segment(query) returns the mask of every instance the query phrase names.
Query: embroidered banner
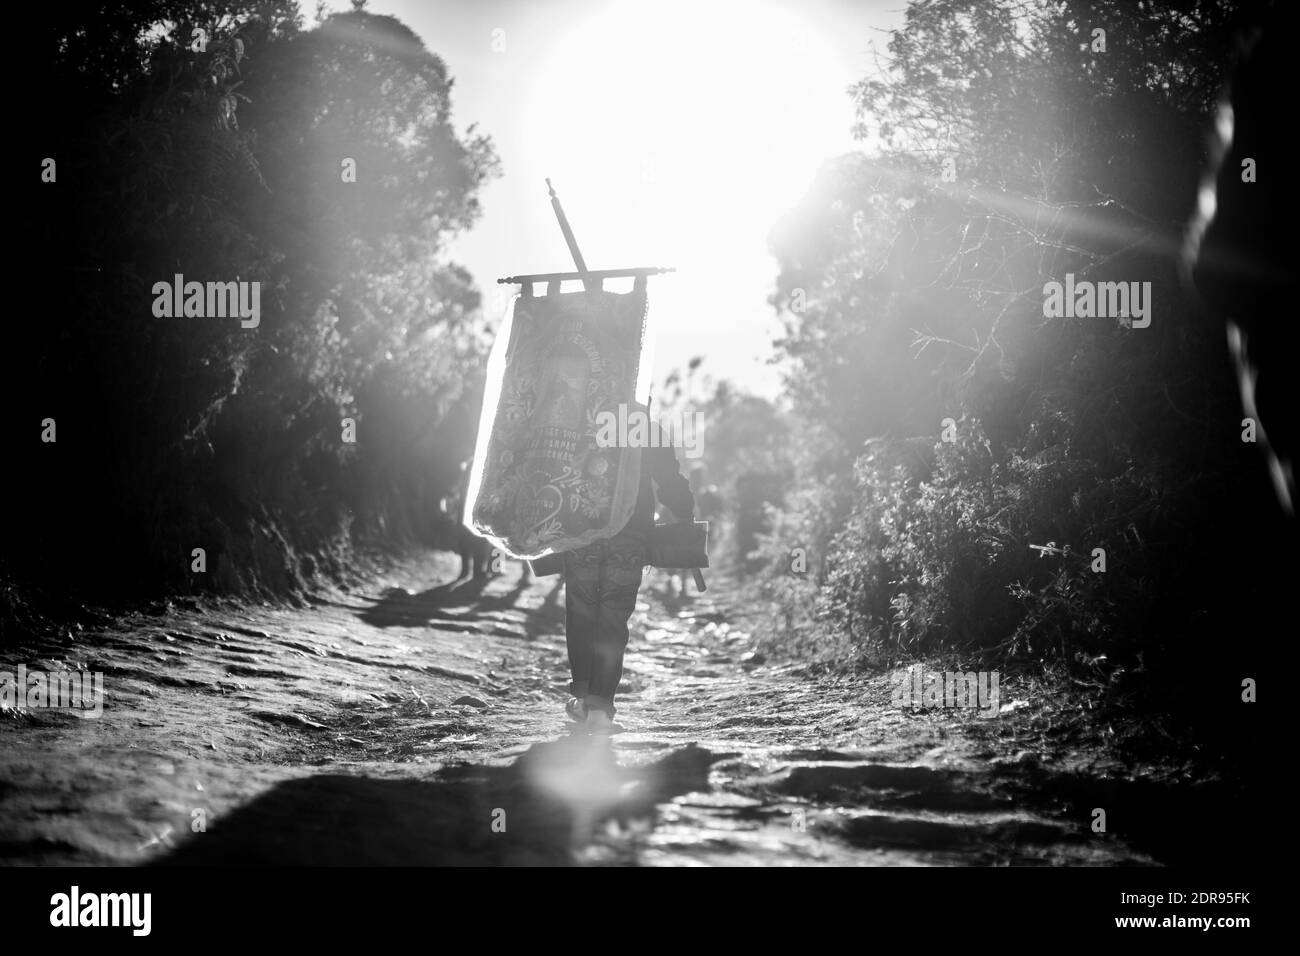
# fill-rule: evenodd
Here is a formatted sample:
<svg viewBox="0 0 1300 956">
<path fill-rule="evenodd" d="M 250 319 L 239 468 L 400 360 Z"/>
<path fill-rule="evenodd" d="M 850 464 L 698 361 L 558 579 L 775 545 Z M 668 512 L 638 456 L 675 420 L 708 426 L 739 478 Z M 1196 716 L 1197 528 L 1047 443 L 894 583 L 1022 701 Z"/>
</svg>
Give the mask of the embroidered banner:
<svg viewBox="0 0 1300 956">
<path fill-rule="evenodd" d="M 640 449 L 598 446 L 596 438 L 599 413 L 644 403 L 649 383 L 649 358 L 646 343 L 647 299 L 643 277 L 630 294 L 595 291 L 517 296 L 496 340 L 489 362 L 482 415 L 468 497 L 467 525 L 513 557 L 530 558 L 571 550 L 620 532 L 632 515 L 639 487 Z"/>
</svg>

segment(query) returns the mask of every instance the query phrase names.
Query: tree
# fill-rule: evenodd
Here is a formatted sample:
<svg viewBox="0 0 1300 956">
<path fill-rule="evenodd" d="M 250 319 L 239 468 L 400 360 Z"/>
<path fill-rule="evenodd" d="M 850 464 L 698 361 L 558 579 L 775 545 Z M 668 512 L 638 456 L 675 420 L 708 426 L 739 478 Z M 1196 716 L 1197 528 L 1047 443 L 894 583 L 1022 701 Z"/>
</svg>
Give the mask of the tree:
<svg viewBox="0 0 1300 956">
<path fill-rule="evenodd" d="M 471 401 L 485 346 L 477 291 L 467 271 L 445 260 L 446 238 L 476 220 L 478 187 L 497 170 L 491 143 L 472 129 L 459 136 L 451 124 L 451 80 L 444 65 L 398 20 L 356 12 L 336 15 L 305 32 L 295 3 L 176 0 L 103 11 L 59 7 L 35 31 L 51 69 L 29 123 L 42 154 L 57 161 L 57 184 L 35 183 L 28 226 L 31 287 L 44 290 L 14 352 L 24 365 L 8 376 L 21 420 L 57 419 L 60 442 L 30 456 L 20 474 L 33 507 L 16 521 L 5 547 L 30 578 L 94 584 L 120 595 L 123 587 L 295 587 L 314 570 L 338 565 L 356 538 L 412 531 L 421 483 L 437 481 L 444 458 L 460 457 L 473 442 L 459 404 Z M 189 280 L 258 283 L 262 317 L 252 330 L 236 320 L 154 315 L 152 288 L 178 274 Z M 68 548 L 91 528 L 118 551 L 119 562 L 68 564 Z M 178 555 L 206 546 L 217 572 L 195 578 Z M 356 444 L 339 437 L 346 417 L 361 421 Z M 356 182 L 344 181 L 344 158 L 356 160 Z"/>
<path fill-rule="evenodd" d="M 827 424 L 848 457 L 857 457 L 855 496 L 842 515 L 824 598 L 832 617 L 861 637 L 889 646 L 991 645 L 1063 656 L 1108 647 L 1117 661 L 1145 651 L 1148 662 L 1232 620 L 1229 594 L 1266 593 L 1270 567 L 1225 568 L 1223 555 L 1255 551 L 1262 543 L 1245 513 L 1270 505 L 1250 458 L 1241 454 L 1235 387 L 1228 376 L 1221 329 L 1202 315 L 1179 282 L 1177 254 L 1205 155 L 1201 137 L 1224 72 L 1242 18 L 1239 5 L 923 0 L 911 3 L 883 68 L 855 88 L 865 153 L 828 162 L 804 200 L 773 232 L 772 245 L 782 265 L 773 302 L 783 311 L 788 333 L 779 345 L 797 414 Z M 1069 274 L 1079 280 L 1151 283 L 1150 326 L 1135 329 L 1137 317 L 1048 318 L 1044 286 Z M 1085 559 L 1097 546 L 1126 557 L 1102 576 Z M 1240 505 L 1233 513 L 1220 506 L 1228 494 Z"/>
</svg>

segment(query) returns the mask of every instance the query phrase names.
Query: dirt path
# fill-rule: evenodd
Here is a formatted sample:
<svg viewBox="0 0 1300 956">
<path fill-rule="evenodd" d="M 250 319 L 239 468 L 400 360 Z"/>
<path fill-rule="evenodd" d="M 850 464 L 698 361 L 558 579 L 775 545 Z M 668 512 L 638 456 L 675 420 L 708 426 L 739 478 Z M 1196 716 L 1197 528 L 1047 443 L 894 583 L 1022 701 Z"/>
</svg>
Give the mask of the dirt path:
<svg viewBox="0 0 1300 956">
<path fill-rule="evenodd" d="M 1150 863 L 1161 856 L 1089 827 L 1098 799 L 1154 820 L 1163 800 L 1094 755 L 1025 749 L 1034 706 L 1015 706 L 992 721 L 954 710 L 916 713 L 892 707 L 887 682 L 813 677 L 798 665 L 766 665 L 749 635 L 730 624 L 725 583 L 678 608 L 647 585 L 636 613 L 619 716 L 627 731 L 606 741 L 570 735 L 562 710 L 567 673 L 557 577 L 522 585 L 515 565 L 485 588 L 429 589 L 452 574 L 447 555 L 404 564 L 365 590 L 341 593 L 302 609 L 240 606 L 128 616 L 103 631 L 0 652 L 0 667 L 102 670 L 107 702 L 98 720 L 38 709 L 0 719 L 0 862 L 74 864 L 209 863 L 541 863 L 742 864 Z M 1017 699 L 1012 685 L 1001 690 L 1004 707 Z"/>
</svg>

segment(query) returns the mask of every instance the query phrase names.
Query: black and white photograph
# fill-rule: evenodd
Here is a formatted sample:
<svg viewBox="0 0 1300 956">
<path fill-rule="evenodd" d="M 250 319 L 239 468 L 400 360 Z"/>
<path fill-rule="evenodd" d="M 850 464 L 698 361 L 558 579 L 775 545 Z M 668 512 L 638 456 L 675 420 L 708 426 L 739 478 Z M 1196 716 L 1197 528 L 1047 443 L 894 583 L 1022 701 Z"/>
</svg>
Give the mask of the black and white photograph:
<svg viewBox="0 0 1300 956">
<path fill-rule="evenodd" d="M 0 903 L 9 929 L 92 942 L 146 937 L 227 945 L 263 919 L 262 943 L 333 931 L 319 892 L 363 910 L 388 898 L 391 930 L 425 924 L 437 867 L 467 871 L 462 887 L 547 900 L 600 892 L 594 885 L 482 882 L 468 872 L 556 868 L 855 868 L 830 911 L 871 910 L 956 943 L 985 919 L 1039 939 L 1248 940 L 1264 878 L 1286 858 L 1267 807 L 1284 787 L 1277 710 L 1296 624 L 1296 249 L 1294 4 L 1264 0 L 58 0 L 24 6 L 12 36 L 15 175 L 8 333 L 3 346 L 5 514 L 0 542 Z M 799 884 L 775 872 L 717 891 L 727 919 L 761 934 L 753 894 L 786 911 Z M 616 884 L 624 918 L 640 898 L 642 924 L 703 903 L 689 875 L 674 884 Z"/>
</svg>

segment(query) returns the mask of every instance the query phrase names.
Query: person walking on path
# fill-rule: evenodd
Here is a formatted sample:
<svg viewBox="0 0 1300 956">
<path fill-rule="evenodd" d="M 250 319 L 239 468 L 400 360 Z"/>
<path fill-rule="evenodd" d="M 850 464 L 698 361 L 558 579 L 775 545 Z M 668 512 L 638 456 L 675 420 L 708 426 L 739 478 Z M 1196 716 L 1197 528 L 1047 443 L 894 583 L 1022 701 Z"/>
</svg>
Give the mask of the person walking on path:
<svg viewBox="0 0 1300 956">
<path fill-rule="evenodd" d="M 619 533 L 563 555 L 566 596 L 566 640 L 572 680 L 566 711 L 570 718 L 594 733 L 607 733 L 623 729 L 614 723 L 614 698 L 622 675 L 625 650 L 629 637 L 628 627 L 648 557 L 650 536 L 655 520 L 656 496 L 678 522 L 694 520 L 695 499 L 671 446 L 642 448 L 640 483 L 634 511 L 626 526 Z"/>
</svg>

